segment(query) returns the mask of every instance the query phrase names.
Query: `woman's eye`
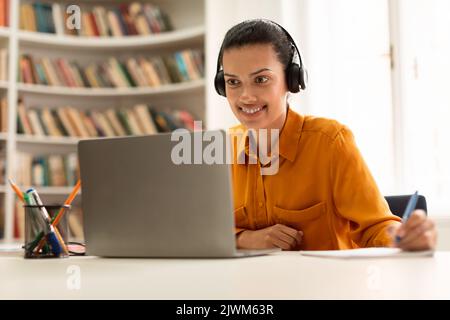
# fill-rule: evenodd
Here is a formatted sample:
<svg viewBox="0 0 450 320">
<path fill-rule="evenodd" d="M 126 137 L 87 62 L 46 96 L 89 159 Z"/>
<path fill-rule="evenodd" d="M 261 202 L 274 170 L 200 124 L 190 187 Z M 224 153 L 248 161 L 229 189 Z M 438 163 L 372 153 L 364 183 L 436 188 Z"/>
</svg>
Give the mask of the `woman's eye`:
<svg viewBox="0 0 450 320">
<path fill-rule="evenodd" d="M 236 85 L 240 82 L 237 80 L 233 79 L 229 79 L 228 81 L 227 79 L 227 84 L 231 85 L 232 86 Z"/>
<path fill-rule="evenodd" d="M 261 77 L 257 77 L 255 80 L 256 83 L 264 83 L 268 81 L 268 78 L 264 76 L 259 76 Z"/>
</svg>

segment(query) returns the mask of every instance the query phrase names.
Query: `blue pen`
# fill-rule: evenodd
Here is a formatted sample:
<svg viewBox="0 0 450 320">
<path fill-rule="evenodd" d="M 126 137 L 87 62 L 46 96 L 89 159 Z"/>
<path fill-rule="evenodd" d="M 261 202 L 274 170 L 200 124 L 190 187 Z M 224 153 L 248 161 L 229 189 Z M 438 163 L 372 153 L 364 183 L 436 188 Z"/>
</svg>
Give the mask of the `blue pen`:
<svg viewBox="0 0 450 320">
<path fill-rule="evenodd" d="M 413 211 L 415 210 L 418 199 L 418 191 L 416 191 L 410 198 L 408 202 L 407 206 L 402 217 L 402 223 L 406 223 Z M 401 237 L 398 236 L 397 235 L 395 239 L 397 243 L 401 241 Z"/>
</svg>

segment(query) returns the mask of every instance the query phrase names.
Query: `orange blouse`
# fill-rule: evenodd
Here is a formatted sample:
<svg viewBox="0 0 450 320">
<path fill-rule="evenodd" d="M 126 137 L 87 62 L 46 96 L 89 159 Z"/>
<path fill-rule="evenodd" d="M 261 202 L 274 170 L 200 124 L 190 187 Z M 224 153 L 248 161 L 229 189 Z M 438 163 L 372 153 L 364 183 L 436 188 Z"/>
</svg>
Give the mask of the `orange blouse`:
<svg viewBox="0 0 450 320">
<path fill-rule="evenodd" d="M 288 108 L 286 121 L 281 131 L 279 141 L 279 171 L 273 175 L 262 175 L 258 156 L 255 164 L 249 164 L 248 138 L 246 142 L 247 148 L 235 146 L 233 150 L 234 160 L 232 168 L 236 234 L 244 230 L 257 230 L 280 223 L 304 232 L 301 250 L 318 250 L 347 249 L 363 247 L 388 246 L 392 241 L 387 232 L 387 226 L 400 223 L 401 219 L 390 212 L 388 205 L 377 186 L 355 143 L 352 132 L 345 126 L 333 120 L 309 116 L 303 116 Z M 230 129 L 231 135 L 240 130 L 247 132 L 245 126 L 239 125 Z M 245 163 L 237 163 L 236 159 L 240 155 L 246 158 Z"/>
</svg>

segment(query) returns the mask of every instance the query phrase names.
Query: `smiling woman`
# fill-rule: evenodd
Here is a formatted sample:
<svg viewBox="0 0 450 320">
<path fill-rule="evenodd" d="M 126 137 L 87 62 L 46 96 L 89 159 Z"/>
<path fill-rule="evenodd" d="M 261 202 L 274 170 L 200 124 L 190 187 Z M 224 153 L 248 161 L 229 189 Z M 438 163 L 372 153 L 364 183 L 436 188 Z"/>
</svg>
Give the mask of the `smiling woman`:
<svg viewBox="0 0 450 320">
<path fill-rule="evenodd" d="M 419 210 L 402 226 L 399 218 L 391 213 L 355 143 L 352 132 L 345 126 L 334 120 L 301 115 L 291 109 L 287 100 L 288 92 L 294 93 L 306 88 L 306 75 L 298 49 L 287 31 L 272 21 L 257 19 L 243 22 L 231 28 L 226 34 L 219 54 L 215 84 L 216 91 L 227 99 L 232 111 L 241 124 L 229 131 L 243 130 L 249 132 L 233 151 L 235 159 L 243 155 L 249 157 L 248 145 L 253 132 L 267 130 L 267 135 L 256 135 L 258 148 L 263 145 L 279 163 L 277 174 L 263 176 L 261 168 L 269 164 L 258 158 L 256 163 L 232 164 L 237 245 L 241 248 L 270 248 L 277 247 L 287 250 L 349 249 L 353 248 L 395 245 L 406 250 L 418 250 L 434 248 L 436 240 L 436 233 L 433 223 Z M 393 243 L 392 238 L 397 235 L 403 238 L 399 243 Z M 274 140 L 271 133 L 274 129 L 281 133 Z M 297 54 L 298 62 L 294 62 Z"/>
</svg>

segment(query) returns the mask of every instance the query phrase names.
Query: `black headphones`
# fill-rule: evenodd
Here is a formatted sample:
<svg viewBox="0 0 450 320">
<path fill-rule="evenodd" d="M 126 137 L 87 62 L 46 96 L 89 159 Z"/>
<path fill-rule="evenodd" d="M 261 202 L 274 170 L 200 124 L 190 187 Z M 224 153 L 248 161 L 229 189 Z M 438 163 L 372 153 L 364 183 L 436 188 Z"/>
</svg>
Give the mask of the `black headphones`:
<svg viewBox="0 0 450 320">
<path fill-rule="evenodd" d="M 299 50 L 293 39 L 289 33 L 282 26 L 277 23 L 273 21 L 264 19 L 264 21 L 277 25 L 286 35 L 291 44 L 297 53 L 299 60 L 299 64 L 294 62 L 295 52 L 292 58 L 292 61 L 285 71 L 286 82 L 289 92 L 295 93 L 306 89 L 307 77 L 308 76 L 307 71 L 303 66 L 301 55 Z M 222 96 L 226 97 L 224 73 L 220 68 L 220 58 L 222 54 L 223 46 L 222 43 L 217 61 L 217 65 L 216 74 L 214 81 L 215 88 L 217 93 Z"/>
</svg>

